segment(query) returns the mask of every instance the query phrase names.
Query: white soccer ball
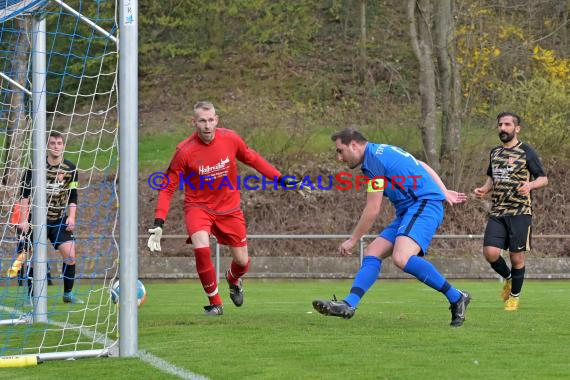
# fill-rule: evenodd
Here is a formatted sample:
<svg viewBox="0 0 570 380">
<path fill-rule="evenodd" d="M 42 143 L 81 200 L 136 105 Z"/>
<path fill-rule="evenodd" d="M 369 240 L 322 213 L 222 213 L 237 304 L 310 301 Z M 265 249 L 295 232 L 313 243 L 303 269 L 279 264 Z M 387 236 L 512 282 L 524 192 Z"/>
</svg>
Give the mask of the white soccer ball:
<svg viewBox="0 0 570 380">
<path fill-rule="evenodd" d="M 147 294 L 146 289 L 143 283 L 139 280 L 137 280 L 137 303 L 139 307 L 143 305 L 146 300 Z M 120 292 L 119 284 L 120 280 L 117 280 L 110 289 L 112 303 L 119 304 Z"/>
</svg>

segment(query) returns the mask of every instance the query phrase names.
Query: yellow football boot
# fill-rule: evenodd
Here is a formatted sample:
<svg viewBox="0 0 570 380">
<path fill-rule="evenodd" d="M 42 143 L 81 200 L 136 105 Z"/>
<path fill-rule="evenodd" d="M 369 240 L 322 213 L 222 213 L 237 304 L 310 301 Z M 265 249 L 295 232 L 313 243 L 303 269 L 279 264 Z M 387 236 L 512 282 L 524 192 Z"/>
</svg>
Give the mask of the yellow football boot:
<svg viewBox="0 0 570 380">
<path fill-rule="evenodd" d="M 519 297 L 512 297 L 512 296 L 508 298 L 509 299 L 505 302 L 505 306 L 504 310 L 507 311 L 517 311 L 519 306 Z"/>
<path fill-rule="evenodd" d="M 13 278 L 17 277 L 18 273 L 22 267 L 23 264 L 26 260 L 26 252 L 21 252 L 14 261 L 10 268 L 8 269 L 7 273 L 7 277 L 9 278 Z"/>
<path fill-rule="evenodd" d="M 507 279 L 509 280 L 504 280 L 503 288 L 501 294 L 503 301 L 507 301 L 509 298 L 511 292 L 512 286 L 512 279 Z"/>
</svg>

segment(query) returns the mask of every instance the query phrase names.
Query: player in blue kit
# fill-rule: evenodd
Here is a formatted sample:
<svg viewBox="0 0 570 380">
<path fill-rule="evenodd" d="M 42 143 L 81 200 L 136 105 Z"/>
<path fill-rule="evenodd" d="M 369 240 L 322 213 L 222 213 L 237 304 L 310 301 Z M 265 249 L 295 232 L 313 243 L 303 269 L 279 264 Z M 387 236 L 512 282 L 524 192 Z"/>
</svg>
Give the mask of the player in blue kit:
<svg viewBox="0 0 570 380">
<path fill-rule="evenodd" d="M 338 159 L 347 163 L 351 170 L 361 165 L 361 170 L 370 180 L 368 185 L 366 205 L 350 238 L 339 246 L 340 255 L 349 255 L 362 236 L 368 231 L 379 214 L 383 197 L 387 197 L 396 209 L 396 217 L 365 250 L 362 266 L 356 275 L 349 294 L 344 300 L 313 300 L 313 307 L 321 314 L 341 317 L 348 319 L 352 317 L 361 299 L 379 276 L 382 261 L 391 255 L 395 265 L 437 291 L 443 293 L 449 301 L 452 316 L 451 326 L 457 327 L 462 325 L 465 320 L 465 311 L 471 299 L 468 293 L 459 291 L 450 284 L 429 261 L 422 258 L 426 253 L 432 238 L 443 219 L 443 202 L 447 201 L 451 205 L 462 203 L 466 200 L 466 195 L 452 190 L 447 190 L 441 179 L 433 169 L 400 148 L 391 145 L 370 143 L 359 131 L 353 128 L 347 128 L 332 135 L 331 140 L 335 142 Z"/>
</svg>

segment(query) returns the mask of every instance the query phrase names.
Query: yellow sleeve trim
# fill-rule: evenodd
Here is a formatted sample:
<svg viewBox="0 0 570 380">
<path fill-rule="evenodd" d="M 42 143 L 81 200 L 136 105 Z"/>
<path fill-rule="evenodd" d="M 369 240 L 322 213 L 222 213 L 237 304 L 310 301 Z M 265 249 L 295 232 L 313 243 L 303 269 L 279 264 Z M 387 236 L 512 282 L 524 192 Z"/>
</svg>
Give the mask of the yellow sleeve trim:
<svg viewBox="0 0 570 380">
<path fill-rule="evenodd" d="M 376 178 L 369 181 L 368 184 L 367 192 L 371 193 L 374 192 L 383 192 L 384 188 L 385 188 L 384 183 L 384 179 L 380 178 Z"/>
<path fill-rule="evenodd" d="M 77 189 L 78 187 L 78 182 L 76 181 L 74 182 L 70 182 L 68 188 L 69 189 Z"/>
</svg>

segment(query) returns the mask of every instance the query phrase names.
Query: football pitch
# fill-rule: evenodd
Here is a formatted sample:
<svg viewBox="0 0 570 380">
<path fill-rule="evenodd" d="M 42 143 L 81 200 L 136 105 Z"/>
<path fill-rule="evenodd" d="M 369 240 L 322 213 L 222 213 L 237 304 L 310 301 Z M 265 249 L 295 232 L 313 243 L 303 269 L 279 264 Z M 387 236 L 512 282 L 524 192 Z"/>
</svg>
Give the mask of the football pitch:
<svg viewBox="0 0 570 380">
<path fill-rule="evenodd" d="M 499 297 L 501 285 L 498 281 L 451 281 L 454 285 L 471 293 L 473 300 L 468 309 L 466 322 L 461 328 L 451 328 L 447 300 L 441 295 L 414 280 L 379 280 L 365 297 L 351 320 L 322 316 L 312 309 L 311 302 L 316 298 L 344 297 L 351 284 L 350 280 L 245 280 L 245 306 L 236 309 L 231 303 L 225 281 L 219 286 L 225 303 L 223 317 L 205 317 L 202 313 L 205 297 L 198 281 L 145 283 L 148 293 L 147 303 L 139 309 L 139 346 L 143 359 L 104 358 L 46 362 L 35 367 L 0 369 L 0 379 L 165 379 L 206 377 L 213 379 L 468 379 L 476 378 L 555 379 L 570 378 L 570 281 L 525 281 L 519 312 L 504 312 Z"/>
</svg>

